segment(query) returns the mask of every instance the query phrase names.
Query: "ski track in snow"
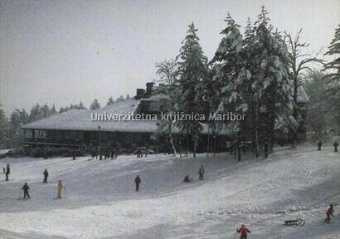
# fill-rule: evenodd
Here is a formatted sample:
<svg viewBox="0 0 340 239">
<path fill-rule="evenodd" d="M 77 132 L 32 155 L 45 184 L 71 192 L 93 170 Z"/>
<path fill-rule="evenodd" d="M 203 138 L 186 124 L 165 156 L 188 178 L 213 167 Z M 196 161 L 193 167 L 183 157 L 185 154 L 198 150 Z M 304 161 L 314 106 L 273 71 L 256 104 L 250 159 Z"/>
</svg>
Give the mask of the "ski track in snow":
<svg viewBox="0 0 340 239">
<path fill-rule="evenodd" d="M 316 151 L 311 147 L 299 147 L 295 149 L 286 147 L 277 149 L 268 159 L 252 159 L 250 155 L 246 155 L 241 162 L 236 161 L 233 155 L 223 154 L 207 157 L 204 153 L 194 159 L 190 157 L 177 158 L 167 155 L 150 155 L 146 158 L 137 158 L 133 155 L 121 156 L 114 160 L 89 160 L 91 157 L 65 158 L 35 159 L 29 158 L 7 158 L 0 160 L 0 166 L 11 164 L 10 182 L 0 181 L 0 238 L 8 239 L 33 238 L 61 239 L 76 238 L 91 239 L 95 238 L 106 239 L 112 238 L 127 239 L 184 239 L 199 238 L 203 239 L 240 238 L 235 229 L 243 223 L 247 225 L 252 232 L 248 239 L 270 238 L 285 239 L 307 238 L 312 239 L 333 239 L 340 238 L 340 221 L 336 205 L 335 215 L 330 224 L 323 223 L 328 203 L 340 203 L 340 154 L 332 153 L 332 147 L 323 147 L 323 151 Z M 55 200 L 57 182 L 60 178 L 64 181 L 65 189 L 62 200 Z M 32 199 L 18 200 L 22 195 L 21 188 L 27 180 Z M 284 221 L 299 218 L 305 220 L 305 226 L 283 226 Z M 134 178 L 138 173 L 142 180 L 140 192 L 134 192 Z M 204 181 L 198 181 L 198 168 L 203 164 L 206 172 Z M 194 178 L 194 182 L 186 184 L 182 183 L 183 177 L 188 174 Z M 44 168 L 49 170 L 48 184 L 42 183 Z"/>
</svg>

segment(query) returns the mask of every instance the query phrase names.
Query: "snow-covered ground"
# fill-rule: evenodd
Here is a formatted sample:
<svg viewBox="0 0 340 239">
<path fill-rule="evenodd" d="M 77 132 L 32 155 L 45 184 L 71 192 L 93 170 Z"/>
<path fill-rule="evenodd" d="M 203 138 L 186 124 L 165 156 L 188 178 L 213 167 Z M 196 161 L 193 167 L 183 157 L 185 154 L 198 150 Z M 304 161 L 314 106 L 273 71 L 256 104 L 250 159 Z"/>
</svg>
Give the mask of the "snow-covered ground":
<svg viewBox="0 0 340 239">
<path fill-rule="evenodd" d="M 231 239 L 240 238 L 235 229 L 243 223 L 252 231 L 248 239 L 266 239 L 270 238 L 291 239 L 307 238 L 312 239 L 333 239 L 340 238 L 340 220 L 339 209 L 335 206 L 335 214 L 330 224 L 323 223 L 329 202 L 336 204 L 340 202 L 340 153 L 333 153 L 331 147 L 325 147 L 321 152 L 312 147 L 301 147 L 296 149 L 279 148 L 267 159 L 246 159 L 241 162 L 235 161 L 233 157 L 227 154 L 221 154 L 207 158 L 204 153 L 196 158 L 176 158 L 164 155 L 150 155 L 146 158 L 137 158 L 133 156 L 120 156 L 114 160 L 94 160 L 88 161 L 89 157 L 81 157 L 74 161 L 69 158 L 33 159 L 29 158 L 5 158 L 0 160 L 0 166 L 11 164 L 10 181 L 0 180 L 0 238 L 12 239 L 65 238 L 83 238 L 152 239 L 172 238 L 179 239 L 211 239 L 218 238 Z M 32 199 L 23 201 L 17 199 L 22 196 L 21 188 L 27 180 Z M 61 178 L 65 185 L 63 199 L 55 200 L 57 182 Z M 302 218 L 306 222 L 304 226 L 283 226 L 284 220 Z M 134 179 L 138 173 L 142 180 L 140 192 L 135 192 Z M 205 168 L 205 181 L 198 181 L 198 169 L 202 164 Z M 44 168 L 49 170 L 50 175 L 48 184 L 42 183 Z M 195 179 L 192 183 L 181 183 L 187 173 Z"/>
</svg>

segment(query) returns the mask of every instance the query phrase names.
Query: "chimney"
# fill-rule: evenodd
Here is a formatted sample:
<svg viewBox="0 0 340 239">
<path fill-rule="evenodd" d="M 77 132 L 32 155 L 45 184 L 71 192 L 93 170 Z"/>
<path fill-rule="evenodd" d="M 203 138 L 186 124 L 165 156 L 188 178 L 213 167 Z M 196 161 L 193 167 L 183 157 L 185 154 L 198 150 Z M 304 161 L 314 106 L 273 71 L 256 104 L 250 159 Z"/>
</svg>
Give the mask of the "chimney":
<svg viewBox="0 0 340 239">
<path fill-rule="evenodd" d="M 154 89 L 154 84 L 156 83 L 152 82 L 148 82 L 147 84 L 146 82 L 146 93 L 147 97 L 151 96 L 152 93 Z"/>
<path fill-rule="evenodd" d="M 138 90 L 137 88 L 135 99 L 139 99 L 143 98 L 145 94 L 145 90 L 140 88 Z"/>
</svg>

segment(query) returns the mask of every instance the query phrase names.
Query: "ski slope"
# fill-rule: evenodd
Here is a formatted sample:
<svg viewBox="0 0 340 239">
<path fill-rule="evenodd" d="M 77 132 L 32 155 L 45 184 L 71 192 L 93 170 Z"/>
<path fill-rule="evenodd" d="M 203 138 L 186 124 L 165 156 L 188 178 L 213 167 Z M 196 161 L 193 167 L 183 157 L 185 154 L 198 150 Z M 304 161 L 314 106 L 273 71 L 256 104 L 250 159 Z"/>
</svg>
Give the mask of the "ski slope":
<svg viewBox="0 0 340 239">
<path fill-rule="evenodd" d="M 207 239 L 233 239 L 240 238 L 235 229 L 243 223 L 252 231 L 247 239 L 295 239 L 299 238 L 318 239 L 340 239 L 340 221 L 339 210 L 337 206 L 330 224 L 323 223 L 329 202 L 336 204 L 340 202 L 340 153 L 333 153 L 331 147 L 324 147 L 322 151 L 316 151 L 314 147 L 300 147 L 295 149 L 279 148 L 267 159 L 252 159 L 250 154 L 238 163 L 230 154 L 220 154 L 207 158 L 205 154 L 199 155 L 196 159 L 189 157 L 177 158 L 166 155 L 150 155 L 146 158 L 137 158 L 133 155 L 121 156 L 113 160 L 89 160 L 89 157 L 80 157 L 75 160 L 68 158 L 35 159 L 29 158 L 5 158 L 0 161 L 0 166 L 11 164 L 10 182 L 3 181 L 5 174 L 0 183 L 0 238 L 11 239 L 53 239 L 77 238 L 92 239 L 96 238 L 139 239 L 190 239 L 194 238 Z M 24 196 L 20 189 L 27 180 L 30 187 L 31 199 L 23 201 L 17 198 Z M 283 226 L 284 220 L 302 218 L 306 222 L 304 226 Z M 62 199 L 54 200 L 57 193 L 57 183 L 60 178 L 66 187 Z M 137 174 L 141 176 L 142 184 L 139 192 L 135 192 L 134 179 Z M 206 168 L 204 181 L 198 181 L 198 171 L 201 164 Z M 193 183 L 181 183 L 187 173 L 195 179 Z M 49 172 L 48 184 L 42 183 L 45 167 Z"/>
</svg>

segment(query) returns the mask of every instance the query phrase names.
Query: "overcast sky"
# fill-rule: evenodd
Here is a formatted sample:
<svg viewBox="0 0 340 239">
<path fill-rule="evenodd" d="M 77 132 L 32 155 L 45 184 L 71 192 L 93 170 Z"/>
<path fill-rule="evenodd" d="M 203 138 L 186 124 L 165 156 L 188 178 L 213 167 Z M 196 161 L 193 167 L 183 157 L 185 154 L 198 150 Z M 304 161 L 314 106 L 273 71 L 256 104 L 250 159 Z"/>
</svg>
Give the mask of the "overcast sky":
<svg viewBox="0 0 340 239">
<path fill-rule="evenodd" d="M 282 31 L 286 30 L 294 34 L 303 27 L 302 40 L 309 42 L 311 52 L 318 52 L 322 47 L 326 50 L 335 33 L 335 29 L 340 22 L 340 0 L 287 0 L 283 1 L 237 0 L 114 0 L 88 1 L 82 0 L 32 1 L 0 0 L 0 103 L 8 116 L 16 108 L 25 108 L 27 112 L 37 103 L 41 104 L 55 105 L 57 109 L 72 104 L 78 104 L 81 100 L 87 108 L 96 97 L 103 107 L 111 95 L 114 99 L 127 93 L 134 97 L 136 88 L 144 88 L 147 82 L 157 78 L 155 64 L 164 60 L 174 58 L 178 55 L 182 40 L 185 38 L 189 23 L 193 22 L 198 30 L 201 47 L 210 61 L 221 39 L 220 31 L 227 25 L 224 21 L 228 11 L 238 24 L 244 27 L 249 16 L 253 23 L 264 5 L 268 9 L 272 25 Z"/>
</svg>

